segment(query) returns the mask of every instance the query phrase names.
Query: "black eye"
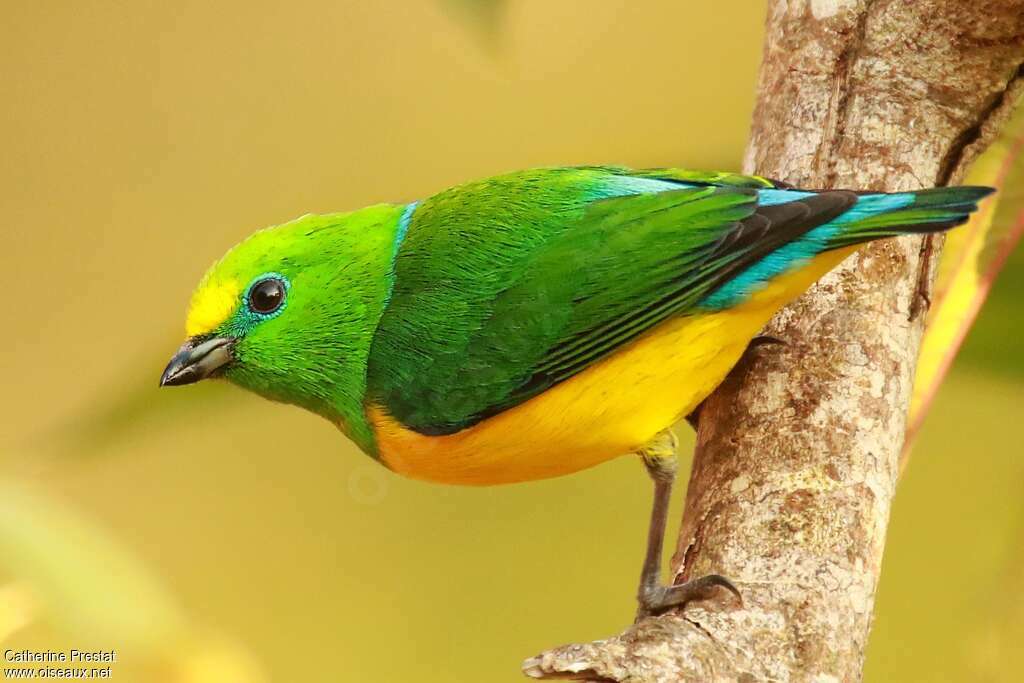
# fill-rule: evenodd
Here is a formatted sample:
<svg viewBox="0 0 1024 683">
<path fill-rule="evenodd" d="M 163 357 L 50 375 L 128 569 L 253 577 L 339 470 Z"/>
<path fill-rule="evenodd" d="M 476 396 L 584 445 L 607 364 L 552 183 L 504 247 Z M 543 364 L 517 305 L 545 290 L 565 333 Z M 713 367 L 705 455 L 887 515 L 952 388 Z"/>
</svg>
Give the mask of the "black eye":
<svg viewBox="0 0 1024 683">
<path fill-rule="evenodd" d="M 286 291 L 284 283 L 279 278 L 267 278 L 256 283 L 251 287 L 248 298 L 250 309 L 256 313 L 265 314 L 271 314 L 278 310 L 284 302 Z"/>
</svg>

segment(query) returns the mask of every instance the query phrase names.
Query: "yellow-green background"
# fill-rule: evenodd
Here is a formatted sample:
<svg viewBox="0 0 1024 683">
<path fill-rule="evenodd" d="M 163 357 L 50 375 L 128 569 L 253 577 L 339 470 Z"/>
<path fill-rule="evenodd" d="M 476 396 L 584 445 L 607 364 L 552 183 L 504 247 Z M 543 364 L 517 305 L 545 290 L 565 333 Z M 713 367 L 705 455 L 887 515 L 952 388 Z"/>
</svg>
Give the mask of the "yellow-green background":
<svg viewBox="0 0 1024 683">
<path fill-rule="evenodd" d="M 166 666 L 147 665 L 144 645 L 131 645 L 144 627 L 119 622 L 120 615 L 152 625 L 161 600 L 184 614 L 197 642 L 231 658 L 246 658 L 272 681 L 515 681 L 522 658 L 560 642 L 611 635 L 629 622 L 649 493 L 645 477 L 629 458 L 565 479 L 493 489 L 439 487 L 398 479 L 365 458 L 320 418 L 219 385 L 157 390 L 161 366 L 180 341 L 187 295 L 208 264 L 253 229 L 304 214 L 417 198 L 462 180 L 533 165 L 596 163 L 737 168 L 747 131 L 762 37 L 762 2 L 516 0 L 481 24 L 470 2 L 56 2 L 5 1 L 0 22 L 0 316 L 0 439 L 5 487 L 31 486 L 31 498 L 12 493 L 0 502 L 0 581 L 41 601 L 0 647 L 65 647 L 88 641 L 127 653 L 113 673 L 122 680 L 173 680 Z M 1020 447 L 1024 378 L 1019 342 L 1024 334 L 1024 260 L 1018 252 L 933 409 L 896 499 L 865 676 L 874 681 L 1015 680 L 1024 664 L 1024 449 Z M 131 571 L 155 583 L 149 598 L 131 586 Z M 186 680 L 229 681 L 214 665 Z M 163 658 L 199 656 L 184 646 Z"/>
</svg>

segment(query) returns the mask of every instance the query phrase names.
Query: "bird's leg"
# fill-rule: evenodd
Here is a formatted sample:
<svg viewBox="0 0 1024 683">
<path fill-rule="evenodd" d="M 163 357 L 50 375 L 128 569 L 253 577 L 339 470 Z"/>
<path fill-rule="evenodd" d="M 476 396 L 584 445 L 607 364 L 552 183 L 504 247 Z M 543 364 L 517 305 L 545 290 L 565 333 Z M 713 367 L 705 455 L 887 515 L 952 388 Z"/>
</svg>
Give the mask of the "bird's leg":
<svg viewBox="0 0 1024 683">
<path fill-rule="evenodd" d="M 679 585 L 662 585 L 660 578 L 660 566 L 672 489 L 677 469 L 677 440 L 672 430 L 665 430 L 638 452 L 654 484 L 654 495 L 646 549 L 638 592 L 638 604 L 637 621 L 645 617 L 659 613 L 694 600 L 702 600 L 713 596 L 717 585 L 726 589 L 742 601 L 739 591 L 725 577 L 714 574 L 701 577 Z"/>
</svg>

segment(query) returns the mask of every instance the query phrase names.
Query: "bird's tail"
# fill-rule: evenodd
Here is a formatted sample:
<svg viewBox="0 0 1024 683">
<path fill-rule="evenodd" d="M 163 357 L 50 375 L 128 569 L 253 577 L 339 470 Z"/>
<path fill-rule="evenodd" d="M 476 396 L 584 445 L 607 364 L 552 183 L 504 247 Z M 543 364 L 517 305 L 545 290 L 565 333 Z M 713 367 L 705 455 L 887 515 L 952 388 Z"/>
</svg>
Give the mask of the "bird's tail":
<svg viewBox="0 0 1024 683">
<path fill-rule="evenodd" d="M 828 240 L 828 248 L 836 249 L 878 239 L 906 234 L 941 232 L 965 223 L 972 212 L 977 210 L 979 201 L 993 192 L 992 188 L 980 186 L 960 186 L 956 187 L 941 187 L 911 192 L 888 194 L 865 194 L 859 197 L 857 204 L 830 223 L 838 228 Z"/>
</svg>

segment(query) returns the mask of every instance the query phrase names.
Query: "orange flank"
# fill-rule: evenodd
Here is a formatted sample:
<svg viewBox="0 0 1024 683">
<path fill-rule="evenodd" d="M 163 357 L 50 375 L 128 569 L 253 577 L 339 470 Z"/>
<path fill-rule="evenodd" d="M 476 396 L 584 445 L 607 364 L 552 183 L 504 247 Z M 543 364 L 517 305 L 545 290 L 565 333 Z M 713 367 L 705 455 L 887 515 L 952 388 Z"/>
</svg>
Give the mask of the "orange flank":
<svg viewBox="0 0 1024 683">
<path fill-rule="evenodd" d="M 381 405 L 367 406 L 367 415 L 374 428 L 381 459 L 390 469 L 412 478 L 452 484 L 485 485 L 533 480 L 568 474 L 635 451 L 692 410 L 721 382 L 771 316 L 856 249 L 848 248 L 819 255 L 802 268 L 777 277 L 742 304 L 723 311 L 668 320 L 595 365 L 527 401 L 454 434 L 438 436 L 423 435 L 398 424 Z"/>
</svg>

